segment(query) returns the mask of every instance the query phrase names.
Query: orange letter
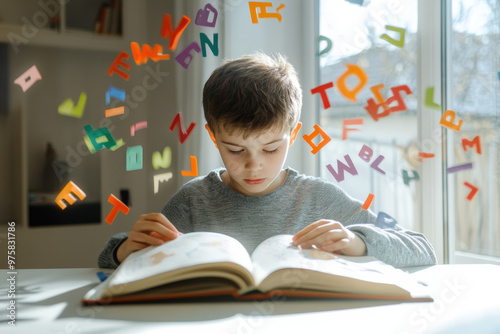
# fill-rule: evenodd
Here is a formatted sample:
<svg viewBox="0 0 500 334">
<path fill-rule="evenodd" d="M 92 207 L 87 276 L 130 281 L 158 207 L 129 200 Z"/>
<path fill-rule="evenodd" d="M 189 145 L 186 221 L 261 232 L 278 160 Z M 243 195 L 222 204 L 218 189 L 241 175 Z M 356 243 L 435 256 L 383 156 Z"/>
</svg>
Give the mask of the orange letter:
<svg viewBox="0 0 500 334">
<path fill-rule="evenodd" d="M 127 80 L 129 79 L 129 75 L 123 71 L 119 69 L 118 68 L 119 65 L 123 66 L 126 70 L 129 70 L 131 66 L 123 61 L 122 59 L 127 59 L 130 57 L 129 56 L 126 52 L 122 51 L 120 53 L 115 59 L 112 64 L 108 69 L 107 73 L 111 76 L 115 72 L 119 75 L 124 79 Z"/>
<path fill-rule="evenodd" d="M 337 82 L 337 86 L 339 90 L 344 96 L 346 98 L 351 101 L 355 102 L 357 101 L 356 96 L 359 91 L 364 87 L 367 82 L 368 78 L 366 74 L 361 67 L 353 64 L 346 64 L 348 70 L 338 78 Z M 349 90 L 346 84 L 346 80 L 350 75 L 354 75 L 359 78 L 359 82 L 357 86 L 351 90 Z"/>
<path fill-rule="evenodd" d="M 108 224 L 112 224 L 118 212 L 119 211 L 123 212 L 126 216 L 131 208 L 128 207 L 122 202 L 112 194 L 111 193 L 107 201 L 114 205 L 113 206 L 113 207 L 108 215 L 105 219 L 105 220 Z"/>
<path fill-rule="evenodd" d="M 86 196 L 86 194 L 75 184 L 71 181 L 68 182 L 68 183 L 58 195 L 55 200 L 55 201 L 59 206 L 60 208 L 64 210 L 67 206 L 62 200 L 64 199 L 69 205 L 72 205 L 76 200 L 75 196 L 71 193 L 73 193 L 81 200 L 83 200 Z"/>
<path fill-rule="evenodd" d="M 346 140 L 347 138 L 347 132 L 350 131 L 359 131 L 359 129 L 355 128 L 347 128 L 348 125 L 362 125 L 364 122 L 364 120 L 360 118 L 358 119 L 349 119 L 343 120 L 342 127 L 342 140 Z"/>
<path fill-rule="evenodd" d="M 184 176 L 198 176 L 198 171 L 197 160 L 196 156 L 190 156 L 191 167 L 191 171 L 181 171 L 181 175 Z"/>
<path fill-rule="evenodd" d="M 455 131 L 459 131 L 461 126 L 463 122 L 463 120 L 459 120 L 457 124 L 454 124 L 455 118 L 456 115 L 454 111 L 450 110 L 447 110 L 443 115 L 440 121 L 440 125 L 441 125 Z"/>
<path fill-rule="evenodd" d="M 172 27 L 171 16 L 168 14 L 164 14 L 163 23 L 162 21 L 161 31 L 160 35 L 166 39 L 170 40 L 168 47 L 170 50 L 175 51 L 179 40 L 183 32 L 186 28 L 190 21 L 189 17 L 183 15 L 180 22 L 174 32 Z"/>
<path fill-rule="evenodd" d="M 374 194 L 372 194 L 370 193 L 364 203 L 362 207 L 363 210 L 368 210 L 372 203 L 374 198 Z"/>
<path fill-rule="evenodd" d="M 170 59 L 170 54 L 163 54 L 163 48 L 160 44 L 155 44 L 153 48 L 147 44 L 143 44 L 142 50 L 137 42 L 131 42 L 131 48 L 134 60 L 137 65 L 139 65 L 143 63 L 147 63 L 148 59 L 149 58 L 156 62 L 160 60 L 166 60 Z"/>
<path fill-rule="evenodd" d="M 309 135 L 306 134 L 302 136 L 308 144 L 313 148 L 311 152 L 311 153 L 315 154 L 329 142 L 331 141 L 331 139 L 323 130 L 317 123 L 314 127 L 315 131 Z M 315 145 L 313 141 L 311 140 L 318 136 L 319 135 L 324 139 L 317 145 Z"/>
</svg>

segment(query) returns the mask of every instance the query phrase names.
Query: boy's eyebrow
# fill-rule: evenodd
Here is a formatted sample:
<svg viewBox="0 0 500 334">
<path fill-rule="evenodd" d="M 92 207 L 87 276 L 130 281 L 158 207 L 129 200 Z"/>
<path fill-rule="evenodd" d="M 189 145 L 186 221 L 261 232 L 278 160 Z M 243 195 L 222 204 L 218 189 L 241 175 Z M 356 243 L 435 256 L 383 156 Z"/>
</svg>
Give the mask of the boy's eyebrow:
<svg viewBox="0 0 500 334">
<path fill-rule="evenodd" d="M 228 145 L 242 147 L 243 145 L 233 143 L 224 141 L 221 141 L 221 143 Z M 274 140 L 270 142 L 263 145 L 264 146 L 270 145 L 284 140 L 285 139 L 278 139 Z"/>
</svg>

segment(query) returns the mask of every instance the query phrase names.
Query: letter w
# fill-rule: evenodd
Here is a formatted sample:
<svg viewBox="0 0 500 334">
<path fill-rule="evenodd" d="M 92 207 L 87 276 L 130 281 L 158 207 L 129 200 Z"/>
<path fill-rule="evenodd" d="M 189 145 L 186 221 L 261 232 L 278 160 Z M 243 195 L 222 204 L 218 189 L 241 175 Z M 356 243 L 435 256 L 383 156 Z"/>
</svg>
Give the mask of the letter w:
<svg viewBox="0 0 500 334">
<path fill-rule="evenodd" d="M 358 173 L 349 155 L 345 155 L 344 157 L 347 162 L 348 166 L 337 160 L 337 164 L 338 174 L 330 164 L 326 166 L 329 171 L 333 176 L 336 180 L 338 182 L 340 182 L 344 180 L 344 171 L 348 172 L 352 175 L 357 175 Z"/>
</svg>

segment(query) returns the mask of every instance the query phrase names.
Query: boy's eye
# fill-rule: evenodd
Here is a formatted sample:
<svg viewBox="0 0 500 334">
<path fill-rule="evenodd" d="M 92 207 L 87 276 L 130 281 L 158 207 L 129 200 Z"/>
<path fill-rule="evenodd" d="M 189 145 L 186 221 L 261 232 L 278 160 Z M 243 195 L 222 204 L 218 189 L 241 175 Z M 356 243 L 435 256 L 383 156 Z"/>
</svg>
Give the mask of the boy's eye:
<svg viewBox="0 0 500 334">
<path fill-rule="evenodd" d="M 243 150 L 230 150 L 228 151 L 232 154 L 239 154 L 243 152 Z"/>
<path fill-rule="evenodd" d="M 267 154 L 272 154 L 277 152 L 278 150 L 278 148 L 271 150 L 264 150 L 264 153 Z"/>
</svg>

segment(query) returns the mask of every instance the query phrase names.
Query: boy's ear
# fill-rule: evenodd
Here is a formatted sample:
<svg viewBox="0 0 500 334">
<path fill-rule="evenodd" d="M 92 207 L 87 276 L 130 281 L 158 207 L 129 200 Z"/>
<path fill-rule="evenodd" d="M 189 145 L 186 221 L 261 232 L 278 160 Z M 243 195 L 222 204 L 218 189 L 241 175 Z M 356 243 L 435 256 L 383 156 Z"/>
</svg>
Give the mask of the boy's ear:
<svg viewBox="0 0 500 334">
<path fill-rule="evenodd" d="M 300 129 L 302 125 L 302 123 L 300 122 L 298 122 L 295 128 L 292 132 L 291 134 L 289 146 L 291 146 L 294 142 Z"/>
<path fill-rule="evenodd" d="M 218 149 L 218 148 L 215 137 L 213 133 L 209 127 L 208 124 L 205 124 L 205 128 L 206 128 L 209 134 L 211 139 L 215 145 L 216 148 Z"/>
</svg>

